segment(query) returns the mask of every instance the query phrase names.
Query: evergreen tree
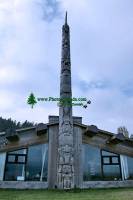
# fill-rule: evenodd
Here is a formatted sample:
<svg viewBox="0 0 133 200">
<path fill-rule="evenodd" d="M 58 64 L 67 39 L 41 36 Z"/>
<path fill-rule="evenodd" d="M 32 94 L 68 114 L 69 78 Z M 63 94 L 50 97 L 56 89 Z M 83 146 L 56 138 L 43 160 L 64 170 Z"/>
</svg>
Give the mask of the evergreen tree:
<svg viewBox="0 0 133 200">
<path fill-rule="evenodd" d="M 26 119 L 26 121 L 22 123 L 21 128 L 31 127 L 34 126 L 34 123 L 28 122 Z"/>
<path fill-rule="evenodd" d="M 22 123 L 18 122 L 15 121 L 17 120 L 13 121 L 11 118 L 7 119 L 3 119 L 1 116 L 0 118 L 0 132 L 6 131 L 6 129 L 13 128 L 13 129 L 17 129 L 31 127 L 36 125 L 38 125 L 33 123 L 35 122 L 28 122 L 26 119 L 26 121 Z"/>
<path fill-rule="evenodd" d="M 32 106 L 30 107 L 33 108 L 33 107 L 37 102 L 35 97 L 33 93 L 32 92 L 28 98 L 27 103 Z"/>
</svg>

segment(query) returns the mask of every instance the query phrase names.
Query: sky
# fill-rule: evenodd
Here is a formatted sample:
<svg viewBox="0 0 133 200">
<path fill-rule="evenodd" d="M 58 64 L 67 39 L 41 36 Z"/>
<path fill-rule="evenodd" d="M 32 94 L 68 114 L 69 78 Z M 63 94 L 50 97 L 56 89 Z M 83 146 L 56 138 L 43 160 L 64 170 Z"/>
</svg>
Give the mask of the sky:
<svg viewBox="0 0 133 200">
<path fill-rule="evenodd" d="M 11 117 L 14 120 L 22 122 L 26 120 L 37 123 L 48 123 L 48 115 L 58 115 L 58 107 L 56 102 L 38 102 L 33 109 L 27 104 L 27 98 L 32 91 L 36 97 L 59 97 L 59 93 L 61 58 L 61 39 L 62 34 L 61 30 L 64 22 L 65 11 L 68 10 L 68 22 L 70 26 L 71 44 L 72 89 L 73 97 L 85 97 L 91 100 L 91 104 L 86 109 L 78 106 L 73 107 L 73 115 L 83 117 L 83 123 L 87 125 L 95 124 L 98 128 L 116 133 L 119 126 L 126 126 L 131 135 L 133 131 L 133 58 L 132 54 L 133 50 L 133 0 L 52 0 L 0 0 L 0 116 L 7 119 Z"/>
</svg>

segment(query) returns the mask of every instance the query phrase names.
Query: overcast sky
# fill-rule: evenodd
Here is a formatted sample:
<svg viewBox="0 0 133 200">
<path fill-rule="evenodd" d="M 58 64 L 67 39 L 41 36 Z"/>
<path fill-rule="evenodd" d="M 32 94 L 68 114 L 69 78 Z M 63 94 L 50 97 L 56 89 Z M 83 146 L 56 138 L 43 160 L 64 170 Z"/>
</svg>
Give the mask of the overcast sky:
<svg viewBox="0 0 133 200">
<path fill-rule="evenodd" d="M 59 97 L 60 59 L 61 61 L 61 29 L 64 22 L 65 11 L 68 10 L 68 20 L 71 30 L 71 49 L 72 77 L 73 97 L 85 97 L 92 100 L 92 104 L 86 109 L 79 107 L 74 107 L 73 112 L 74 115 L 83 117 L 83 123 L 91 125 L 94 124 L 104 130 L 115 132 L 119 126 L 126 126 L 130 133 L 133 133 L 133 40 L 133 0 L 0 0 L 0 115 L 4 118 L 11 118 L 20 122 L 27 120 L 35 122 L 41 122 L 46 123 L 48 120 L 48 115 L 58 115 L 58 108 L 56 103 L 46 103 L 38 102 L 33 109 L 26 103 L 28 95 L 33 92 L 36 97 Z"/>
</svg>

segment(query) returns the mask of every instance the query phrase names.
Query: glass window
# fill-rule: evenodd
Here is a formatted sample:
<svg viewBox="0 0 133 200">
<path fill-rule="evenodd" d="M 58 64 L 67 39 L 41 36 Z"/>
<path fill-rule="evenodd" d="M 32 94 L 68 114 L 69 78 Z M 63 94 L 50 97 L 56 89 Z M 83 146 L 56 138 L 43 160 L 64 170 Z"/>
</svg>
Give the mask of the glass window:
<svg viewBox="0 0 133 200">
<path fill-rule="evenodd" d="M 110 162 L 110 157 L 103 157 L 103 163 L 105 164 L 109 164 Z"/>
<path fill-rule="evenodd" d="M 18 180 L 18 177 L 23 176 L 22 172 L 23 170 L 23 166 L 24 168 L 23 164 L 18 164 L 20 165 L 16 164 L 7 164 L 5 170 L 5 180 L 12 181 L 14 181 Z"/>
<path fill-rule="evenodd" d="M 121 180 L 121 177 L 119 165 L 105 165 L 103 166 L 104 180 Z"/>
<path fill-rule="evenodd" d="M 100 180 L 121 180 L 121 172 L 120 157 L 119 155 L 109 152 L 103 151 L 99 149 L 86 144 L 83 144 L 83 149 L 82 153 L 83 161 L 83 181 Z"/>
<path fill-rule="evenodd" d="M 102 150 L 102 155 L 105 156 L 111 156 L 116 155 L 118 154 L 114 154 L 114 153 Z"/>
<path fill-rule="evenodd" d="M 102 169 L 103 179 L 106 180 L 121 180 L 121 171 L 120 156 L 116 154 L 109 152 L 103 151 L 102 149 L 101 153 L 102 165 Z"/>
<path fill-rule="evenodd" d="M 119 162 L 118 157 L 112 157 L 112 163 L 114 164 L 118 164 Z"/>
<path fill-rule="evenodd" d="M 83 181 L 97 180 L 101 180 L 101 160 L 100 149 L 93 147 L 87 144 L 83 144 L 82 147 L 83 152 L 82 150 L 83 166 Z"/>
<path fill-rule="evenodd" d="M 26 154 L 26 150 L 25 152 L 26 149 L 20 149 L 15 151 L 9 152 L 7 153 L 9 154 Z"/>
<path fill-rule="evenodd" d="M 21 155 L 22 156 L 18 156 L 18 162 L 20 162 L 25 163 L 26 157 Z"/>
<path fill-rule="evenodd" d="M 15 181 L 19 180 L 20 176 L 23 181 L 25 177 L 25 161 L 26 153 L 26 149 L 22 149 L 20 150 L 7 153 L 7 156 L 5 168 L 5 175 L 4 179 L 8 181 Z"/>
<path fill-rule="evenodd" d="M 103 162 L 104 165 L 108 165 L 109 163 L 109 165 L 113 164 L 117 164 L 115 165 L 119 164 L 119 160 L 118 156 L 102 156 Z"/>
<path fill-rule="evenodd" d="M 129 176 L 128 179 L 133 179 L 133 158 L 131 157 L 127 157 L 127 161 L 128 167 Z"/>
<path fill-rule="evenodd" d="M 42 145 L 38 145 L 29 147 L 28 152 L 27 160 L 26 171 L 26 180 L 33 181 L 37 181 L 41 180 L 42 182 L 42 180 L 46 181 L 47 179 L 47 168 L 48 162 L 47 155 L 48 151 L 47 146 L 48 148 L 47 144 L 40 144 Z"/>
<path fill-rule="evenodd" d="M 8 157 L 8 162 L 15 162 L 15 155 L 11 155 L 9 156 Z"/>
<path fill-rule="evenodd" d="M 39 181 L 47 181 L 48 165 L 48 144 L 43 144 L 39 145 L 31 146 L 27 149 L 23 149 L 7 153 L 7 156 L 5 170 L 5 180 L 13 181 L 20 180 Z"/>
<path fill-rule="evenodd" d="M 26 161 L 26 154 L 10 154 L 8 155 L 7 156 L 7 162 L 10 163 L 15 163 L 18 164 L 16 163 L 20 164 L 24 164 Z"/>
</svg>

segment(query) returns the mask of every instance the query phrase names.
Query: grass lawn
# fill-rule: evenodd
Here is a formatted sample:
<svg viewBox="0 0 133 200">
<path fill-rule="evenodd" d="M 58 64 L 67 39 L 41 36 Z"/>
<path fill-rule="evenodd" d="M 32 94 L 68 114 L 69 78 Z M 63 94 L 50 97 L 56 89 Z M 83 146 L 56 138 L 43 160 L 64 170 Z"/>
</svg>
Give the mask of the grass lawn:
<svg viewBox="0 0 133 200">
<path fill-rule="evenodd" d="M 121 188 L 117 189 L 95 189 L 77 190 L 66 191 L 52 190 L 12 190 L 0 189 L 0 200 L 133 200 L 133 188 Z"/>
</svg>

